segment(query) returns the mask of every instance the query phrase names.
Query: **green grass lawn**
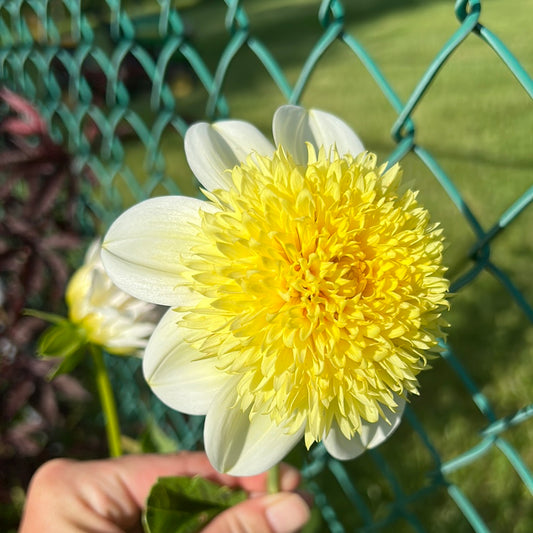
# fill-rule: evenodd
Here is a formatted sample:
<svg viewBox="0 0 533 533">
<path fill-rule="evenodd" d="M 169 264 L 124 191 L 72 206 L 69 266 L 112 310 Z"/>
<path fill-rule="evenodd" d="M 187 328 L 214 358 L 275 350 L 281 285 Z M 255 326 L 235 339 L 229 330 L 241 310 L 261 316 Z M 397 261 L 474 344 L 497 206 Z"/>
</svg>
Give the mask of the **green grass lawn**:
<svg viewBox="0 0 533 533">
<path fill-rule="evenodd" d="M 454 183 L 484 229 L 491 227 L 511 204 L 533 184 L 533 104 L 500 59 L 478 37 L 471 35 L 449 60 L 414 112 L 416 142 L 430 152 Z M 484 272 L 469 286 L 453 297 L 448 340 L 462 363 L 499 416 L 510 415 L 533 401 L 533 327 L 509 295 L 494 278 Z M 441 47 L 458 27 L 451 1 L 382 1 L 353 3 L 346 12 L 346 30 L 363 44 L 403 102 L 407 99 Z M 396 147 L 389 133 L 397 115 L 365 68 L 347 48 L 338 41 L 324 54 L 308 82 L 301 103 L 308 107 L 316 107 L 338 114 L 357 131 L 367 147 L 385 161 Z M 435 360 L 433 369 L 421 376 L 421 396 L 412 400 L 413 410 L 443 461 L 451 460 L 478 442 L 478 432 L 487 425 L 487 419 L 480 414 L 464 384 L 443 360 Z M 467 495 L 492 531 L 533 532 L 533 498 L 504 455 L 494 447 L 485 456 L 448 476 Z M 243 1 L 253 35 L 265 44 L 281 66 L 290 84 L 296 83 L 305 60 L 323 31 L 317 20 L 317 3 L 305 0 L 269 1 Z M 250 50 L 243 48 L 237 55 L 228 70 L 223 89 L 232 117 L 251 121 L 269 135 L 272 114 L 286 99 Z M 430 210 L 435 221 L 440 221 L 447 237 L 446 259 L 452 280 L 468 265 L 467 254 L 475 239 L 472 230 L 433 176 L 415 155 L 409 154 L 402 162 L 406 184 L 420 190 L 420 199 Z M 532 261 L 533 257 L 533 210 L 531 206 L 492 243 L 492 259 L 504 269 L 529 302 L 533 303 Z M 484 0 L 481 20 L 507 44 L 529 73 L 533 72 L 533 40 L 530 35 L 533 6 L 530 0 Z M 379 449 L 407 494 L 431 483 L 426 475 L 436 467 L 425 446 L 409 424 L 404 423 L 395 436 Z M 224 25 L 225 6 L 222 2 L 194 2 L 182 13 L 192 32 L 192 42 L 213 72 L 229 37 Z M 444 487 L 413 503 L 410 510 L 430 532 L 471 531 Z M 387 507 L 396 497 L 371 458 L 367 455 L 346 465 L 350 478 L 376 517 L 383 517 Z M 195 182 L 184 158 L 182 136 L 169 127 L 161 138 L 165 179 L 172 179 L 185 194 L 197 194 Z M 177 112 L 191 121 L 204 120 L 207 94 L 198 81 L 188 79 L 177 103 Z M 329 473 L 319 479 L 349 531 L 360 524 L 360 518 Z M 529 468 L 533 468 L 533 421 L 528 421 L 503 434 L 516 448 Z M 144 146 L 138 142 L 125 142 L 127 165 L 141 182 L 149 179 Z M 131 103 L 150 125 L 153 120 L 146 95 L 141 95 Z M 413 531 L 408 520 L 393 523 L 387 531 Z M 163 184 L 153 194 L 167 193 Z"/>
</svg>

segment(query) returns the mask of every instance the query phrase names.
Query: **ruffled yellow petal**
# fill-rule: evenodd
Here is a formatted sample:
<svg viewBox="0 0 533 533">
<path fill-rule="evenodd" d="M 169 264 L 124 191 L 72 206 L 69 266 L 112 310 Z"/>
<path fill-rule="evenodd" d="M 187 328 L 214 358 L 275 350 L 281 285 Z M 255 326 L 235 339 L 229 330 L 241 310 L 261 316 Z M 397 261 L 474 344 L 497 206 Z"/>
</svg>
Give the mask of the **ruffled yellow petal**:
<svg viewBox="0 0 533 533">
<path fill-rule="evenodd" d="M 184 337 L 204 357 L 214 359 L 217 369 L 235 378 L 237 397 L 235 406 L 251 418 L 265 416 L 295 435 L 304 427 L 307 446 L 328 434 L 334 422 L 347 440 L 361 433 L 363 424 L 378 422 L 397 407 L 396 399 L 418 391 L 417 374 L 426 367 L 427 354 L 436 351 L 443 321 L 440 314 L 446 308 L 448 283 L 444 277 L 441 229 L 430 223 L 428 212 L 418 204 L 415 191 L 398 192 L 401 175 L 398 165 L 386 170 L 372 153 L 339 156 L 335 149 L 317 151 L 309 143 L 306 165 L 298 164 L 280 147 L 271 158 L 255 154 L 231 171 L 233 187 L 206 193 L 214 209 L 202 211 L 196 234 L 201 239 L 184 262 L 187 271 L 183 274 L 200 300 L 189 306 L 179 306 L 183 317 L 180 326 L 191 332 Z"/>
</svg>

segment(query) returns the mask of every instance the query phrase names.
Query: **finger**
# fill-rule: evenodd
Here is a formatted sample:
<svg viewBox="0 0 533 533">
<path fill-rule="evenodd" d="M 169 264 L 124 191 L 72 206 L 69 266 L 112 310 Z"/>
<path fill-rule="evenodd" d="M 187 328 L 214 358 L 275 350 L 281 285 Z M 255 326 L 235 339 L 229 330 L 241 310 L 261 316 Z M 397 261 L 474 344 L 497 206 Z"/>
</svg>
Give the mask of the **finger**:
<svg viewBox="0 0 533 533">
<path fill-rule="evenodd" d="M 174 476 L 199 476 L 233 488 L 241 488 L 250 493 L 265 493 L 267 484 L 267 473 L 249 477 L 235 477 L 217 472 L 211 465 L 204 452 L 181 452 L 177 454 L 163 455 L 152 454 L 125 456 L 111 462 L 123 485 L 128 488 L 131 496 L 140 507 L 142 507 L 153 485 L 159 477 Z M 281 490 L 292 491 L 298 486 L 300 479 L 299 471 L 288 465 L 282 464 L 280 468 L 280 484 Z"/>
<path fill-rule="evenodd" d="M 275 494 L 247 500 L 231 508 L 217 516 L 201 533 L 294 533 L 304 526 L 310 515 L 310 509 L 303 499 L 298 494 L 282 492 Z"/>
<path fill-rule="evenodd" d="M 247 491 L 252 495 L 258 494 L 262 495 L 267 492 L 267 488 L 268 472 L 257 475 L 248 477 L 238 477 L 233 479 L 237 480 L 237 486 Z M 280 466 L 279 490 L 288 492 L 293 491 L 299 486 L 301 477 L 299 472 L 292 466 L 282 463 Z"/>
<path fill-rule="evenodd" d="M 39 468 L 32 478 L 27 495 L 20 527 L 18 533 L 32 533 L 36 531 L 43 533 L 76 532 L 88 531 L 88 526 L 93 531 L 102 531 L 118 533 L 123 530 L 108 519 L 113 512 L 113 508 L 110 513 L 100 511 L 109 509 L 108 503 L 101 493 L 98 486 L 102 481 L 97 474 L 94 479 L 87 475 L 83 468 L 75 461 L 63 459 L 55 459 L 44 464 Z M 136 516 L 134 512 L 127 510 L 128 514 Z M 120 506 L 120 513 L 124 512 Z M 125 502 L 126 508 L 129 502 Z"/>
</svg>

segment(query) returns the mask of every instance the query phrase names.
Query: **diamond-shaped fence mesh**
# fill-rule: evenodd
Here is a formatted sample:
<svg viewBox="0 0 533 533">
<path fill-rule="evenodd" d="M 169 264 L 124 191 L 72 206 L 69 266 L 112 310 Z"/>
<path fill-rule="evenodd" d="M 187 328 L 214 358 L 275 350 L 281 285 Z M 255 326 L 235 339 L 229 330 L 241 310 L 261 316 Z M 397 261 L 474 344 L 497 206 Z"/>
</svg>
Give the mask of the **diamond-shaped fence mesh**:
<svg viewBox="0 0 533 533">
<path fill-rule="evenodd" d="M 275 107 L 287 101 L 328 110 L 344 118 L 383 160 L 400 161 L 407 177 L 446 232 L 453 297 L 450 334 L 440 360 L 421 379 L 421 396 L 412 400 L 399 431 L 382 446 L 347 464 L 331 459 L 319 444 L 307 452 L 300 447 L 288 458 L 300 467 L 321 515 L 315 518 L 316 531 L 516 531 L 533 531 L 533 385 L 533 310 L 531 209 L 527 209 L 533 198 L 533 82 L 529 74 L 533 52 L 527 19 L 533 12 L 529 0 L 416 1 L 343 2 L 339 0 L 273 2 L 226 0 L 155 1 L 85 0 L 0 0 L 0 75 L 4 84 L 34 102 L 49 123 L 54 139 L 70 149 L 78 169 L 90 168 L 99 186 L 84 191 L 84 202 L 104 227 L 129 204 L 157 194 L 198 194 L 184 158 L 182 138 L 190 122 L 230 116 L 255 123 L 267 133 Z M 202 419 L 169 412 L 153 398 L 142 382 L 137 360 L 114 360 L 113 370 L 124 429 L 154 417 L 185 448 L 201 447 Z M 504 40 L 512 40 L 513 54 Z M 507 37 L 497 38 L 498 28 Z"/>
</svg>

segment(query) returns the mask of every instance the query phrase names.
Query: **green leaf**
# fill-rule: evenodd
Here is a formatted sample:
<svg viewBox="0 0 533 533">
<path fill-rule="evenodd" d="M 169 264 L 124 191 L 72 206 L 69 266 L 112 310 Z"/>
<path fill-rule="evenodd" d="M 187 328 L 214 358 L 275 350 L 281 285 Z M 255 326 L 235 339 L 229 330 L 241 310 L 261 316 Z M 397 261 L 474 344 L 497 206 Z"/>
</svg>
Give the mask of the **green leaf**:
<svg viewBox="0 0 533 533">
<path fill-rule="evenodd" d="M 79 350 L 64 358 L 52 371 L 48 373 L 47 377 L 48 381 L 53 379 L 59 375 L 69 373 L 76 368 L 86 355 L 86 352 L 84 348 L 80 348 Z"/>
<path fill-rule="evenodd" d="M 146 509 L 143 515 L 143 525 L 145 533 L 195 533 L 201 531 L 209 521 L 223 511 L 245 500 L 247 496 L 246 491 L 236 491 L 199 477 L 190 478 L 186 477 L 167 477 L 159 479 L 152 489 L 148 498 Z"/>
<path fill-rule="evenodd" d="M 57 357 L 66 358 L 77 352 L 86 342 L 85 332 L 64 318 L 61 322 L 48 328 L 41 336 L 38 342 L 38 354 L 42 357 Z"/>
</svg>

